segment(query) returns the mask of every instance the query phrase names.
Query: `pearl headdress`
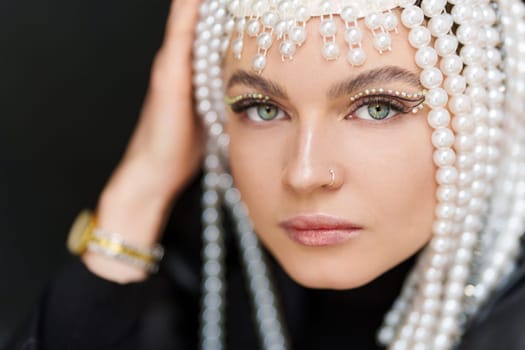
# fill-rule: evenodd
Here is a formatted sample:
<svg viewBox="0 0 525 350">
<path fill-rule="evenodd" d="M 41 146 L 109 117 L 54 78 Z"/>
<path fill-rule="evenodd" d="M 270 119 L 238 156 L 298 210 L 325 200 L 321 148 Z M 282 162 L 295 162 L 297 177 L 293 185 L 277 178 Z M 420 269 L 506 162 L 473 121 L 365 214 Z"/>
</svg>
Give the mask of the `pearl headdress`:
<svg viewBox="0 0 525 350">
<path fill-rule="evenodd" d="M 362 36 L 356 20 L 363 17 L 365 25 L 373 34 L 375 48 L 381 52 L 390 50 L 390 37 L 400 23 L 409 29 L 409 42 L 416 49 L 415 62 L 421 69 L 420 80 L 426 91 L 425 102 L 429 106 L 428 123 L 433 129 L 434 161 L 437 166 L 437 203 L 432 237 L 406 281 L 402 292 L 386 316 L 377 340 L 395 350 L 452 349 L 460 339 L 465 324 L 512 273 L 520 247 L 520 239 L 525 229 L 525 77 L 525 8 L 520 0 L 423 0 L 416 6 L 413 0 L 324 1 L 292 0 L 203 0 L 194 49 L 194 80 L 197 108 L 209 132 L 205 168 L 203 204 L 203 294 L 201 320 L 201 346 L 205 349 L 223 349 L 224 278 L 223 245 L 220 223 L 220 206 L 223 202 L 232 213 L 257 321 L 257 329 L 263 349 L 287 349 L 287 340 L 263 254 L 239 192 L 234 186 L 226 164 L 228 137 L 224 130 L 225 107 L 221 67 L 222 57 L 228 45 L 237 57 L 243 54 L 243 41 L 246 35 L 256 38 L 258 48 L 252 67 L 259 72 L 265 68 L 267 52 L 275 41 L 280 41 L 279 50 L 283 59 L 291 59 L 299 46 L 306 40 L 305 26 L 311 17 L 320 17 L 319 32 L 323 39 L 322 55 L 328 60 L 336 59 L 343 51 L 335 44 L 335 20 L 343 20 L 348 51 L 346 57 L 351 65 L 362 65 L 367 55 L 361 48 Z M 400 7 L 400 16 L 391 10 Z"/>
</svg>

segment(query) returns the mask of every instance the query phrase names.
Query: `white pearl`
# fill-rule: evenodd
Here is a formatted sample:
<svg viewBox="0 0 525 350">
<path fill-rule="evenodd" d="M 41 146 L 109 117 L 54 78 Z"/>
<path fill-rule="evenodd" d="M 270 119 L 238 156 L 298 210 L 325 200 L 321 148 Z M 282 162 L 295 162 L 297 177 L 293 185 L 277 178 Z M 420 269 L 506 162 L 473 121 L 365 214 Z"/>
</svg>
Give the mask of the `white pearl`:
<svg viewBox="0 0 525 350">
<path fill-rule="evenodd" d="M 456 282 L 463 283 L 464 283 L 466 279 L 468 276 L 468 270 L 465 266 L 459 265 L 455 265 L 457 266 L 453 266 L 450 272 L 450 276 L 451 280 Z"/>
<path fill-rule="evenodd" d="M 415 60 L 417 65 L 423 69 L 433 67 L 437 62 L 438 57 L 437 53 L 433 48 L 426 46 L 419 48 L 417 52 L 416 53 Z"/>
<path fill-rule="evenodd" d="M 322 21 L 319 28 L 319 32 L 322 36 L 327 37 L 335 35 L 337 31 L 337 27 L 335 21 L 331 19 L 327 19 Z"/>
<path fill-rule="evenodd" d="M 452 8 L 452 12 L 451 13 L 453 17 L 455 22 L 459 24 L 466 23 L 471 17 L 472 9 L 471 11 L 471 6 L 467 3 L 458 3 L 457 5 Z"/>
<path fill-rule="evenodd" d="M 456 250 L 455 259 L 456 262 L 460 264 L 469 264 L 472 258 L 472 254 L 471 250 L 464 247 L 460 247 L 460 248 Z"/>
<path fill-rule="evenodd" d="M 304 43 L 306 39 L 307 34 L 306 33 L 306 28 L 302 27 L 295 26 L 289 29 L 288 33 L 289 39 L 293 41 L 295 44 L 300 45 Z"/>
<path fill-rule="evenodd" d="M 456 37 L 452 35 L 448 34 L 447 34 L 436 39 L 435 46 L 434 46 L 438 54 L 443 57 L 450 55 L 456 52 L 458 45 L 458 41 Z"/>
<path fill-rule="evenodd" d="M 440 63 L 440 67 L 444 74 L 448 75 L 452 75 L 459 74 L 463 68 L 463 60 L 460 56 L 456 55 L 451 55 L 442 58 Z"/>
<path fill-rule="evenodd" d="M 271 33 L 267 32 L 262 32 L 257 38 L 257 43 L 260 49 L 266 50 L 270 48 L 272 44 L 273 40 Z"/>
<path fill-rule="evenodd" d="M 349 27 L 345 32 L 345 40 L 351 45 L 356 45 L 360 43 L 362 39 L 362 34 L 361 30 L 357 27 Z"/>
<path fill-rule="evenodd" d="M 433 160 L 434 158 L 434 163 L 438 166 L 442 166 L 453 165 L 455 161 L 456 158 L 455 153 L 451 148 L 438 148 L 434 153 Z"/>
<path fill-rule="evenodd" d="M 389 34 L 385 32 L 386 33 L 380 33 L 375 36 L 373 41 L 374 45 L 375 48 L 380 52 L 387 51 L 385 50 L 390 50 L 391 46 L 391 38 Z"/>
<path fill-rule="evenodd" d="M 411 5 L 413 6 L 408 6 L 402 11 L 401 18 L 402 23 L 407 27 L 410 28 L 421 25 L 423 21 L 424 17 L 424 13 L 423 12 L 419 7 L 415 6 Z"/>
<path fill-rule="evenodd" d="M 266 65 L 266 57 L 263 55 L 260 54 L 256 55 L 252 62 L 252 68 L 256 71 L 260 72 L 260 71 L 264 70 L 264 69 Z"/>
<path fill-rule="evenodd" d="M 291 59 L 295 55 L 296 49 L 296 45 L 290 40 L 285 40 L 280 43 L 279 48 L 280 53 L 283 58 L 287 58 Z"/>
<path fill-rule="evenodd" d="M 451 221 L 447 220 L 443 220 L 445 219 L 443 218 L 440 219 L 435 221 L 433 225 L 433 233 L 437 236 L 444 236 L 448 235 L 452 233 L 453 226 Z M 449 209 L 449 212 L 444 212 L 444 216 L 445 215 L 451 216 L 455 211 L 455 207 L 446 208 L 442 206 L 439 210 L 444 210 Z"/>
<path fill-rule="evenodd" d="M 246 25 L 246 31 L 248 35 L 252 37 L 256 37 L 259 34 L 261 27 L 259 20 L 255 19 L 252 19 L 248 21 Z"/>
<path fill-rule="evenodd" d="M 431 113 L 443 113 L 446 111 L 442 111 L 442 107 L 445 107 L 448 101 L 448 95 L 444 89 L 440 88 L 433 88 L 435 89 L 430 89 L 427 93 L 425 97 L 425 102 L 434 109 Z"/>
<path fill-rule="evenodd" d="M 466 231 L 467 232 L 463 232 L 460 238 L 460 243 L 462 247 L 467 248 L 473 248 L 474 246 L 477 242 L 477 238 L 476 234 L 472 232 Z"/>
<path fill-rule="evenodd" d="M 429 298 L 425 298 L 426 299 L 423 302 L 422 309 L 425 313 L 432 314 L 439 310 L 440 305 L 439 301 L 437 299 Z"/>
<path fill-rule="evenodd" d="M 428 28 L 435 37 L 439 37 L 448 33 L 451 29 L 453 24 L 453 20 L 452 16 L 446 13 L 443 13 L 439 15 L 431 18 L 428 24 Z"/>
<path fill-rule="evenodd" d="M 453 130 L 459 133 L 468 133 L 474 130 L 474 123 L 473 118 L 469 115 L 463 115 L 459 114 L 461 115 L 456 115 L 452 120 L 452 126 Z"/>
<path fill-rule="evenodd" d="M 445 315 L 454 317 L 458 315 L 461 311 L 461 304 L 456 300 L 446 300 L 443 306 L 443 311 Z"/>
<path fill-rule="evenodd" d="M 383 20 L 383 16 L 381 13 L 373 12 L 365 17 L 365 24 L 369 29 L 373 31 L 379 29 L 382 24 Z"/>
<path fill-rule="evenodd" d="M 390 13 L 386 13 L 383 18 L 383 27 L 386 31 L 390 31 L 395 30 L 398 24 L 398 20 L 397 16 L 393 13 L 389 12 Z"/>
<path fill-rule="evenodd" d="M 459 26 L 456 31 L 456 35 L 459 41 L 460 42 L 465 45 L 471 44 L 475 42 L 478 38 L 479 33 L 479 29 L 476 24 L 470 23 L 466 23 Z"/>
<path fill-rule="evenodd" d="M 454 143 L 454 135 L 452 131 L 448 128 L 437 128 L 432 134 L 432 143 L 435 147 L 440 148 L 451 147 Z"/>
<path fill-rule="evenodd" d="M 296 16 L 297 21 L 304 22 L 308 21 L 310 17 L 310 14 L 306 6 L 299 6 L 296 10 L 295 14 Z"/>
<path fill-rule="evenodd" d="M 427 17 L 432 17 L 438 15 L 442 12 L 444 11 L 447 1 L 445 0 L 428 0 L 422 2 L 421 6 L 424 12 Z"/>
<path fill-rule="evenodd" d="M 443 76 L 440 70 L 436 68 L 426 68 L 428 69 L 424 69 L 421 73 L 420 78 L 422 85 L 429 89 L 437 88 L 442 82 L 443 80 Z"/>
<path fill-rule="evenodd" d="M 450 239 L 448 238 L 439 236 L 435 236 L 430 243 L 431 248 L 436 252 L 439 253 L 445 253 L 449 251 L 450 249 L 452 244 Z"/>
<path fill-rule="evenodd" d="M 469 113 L 470 112 L 472 107 L 471 102 L 471 100 L 469 96 L 462 94 L 458 94 L 451 97 L 448 103 L 449 108 L 452 113 L 457 114 Z"/>
<path fill-rule="evenodd" d="M 447 77 L 444 82 L 444 87 L 447 92 L 451 95 L 454 95 L 459 94 L 464 92 L 466 87 L 466 80 L 463 76 L 459 75 L 452 75 L 448 77 Z"/>
<path fill-rule="evenodd" d="M 267 12 L 262 15 L 261 20 L 264 26 L 268 28 L 272 28 L 275 26 L 279 19 L 279 15 L 276 12 L 270 11 Z"/>
<path fill-rule="evenodd" d="M 483 50 L 479 47 L 480 46 L 467 44 L 462 47 L 460 52 L 460 56 L 462 57 L 465 64 L 470 65 L 478 63 L 481 61 L 483 54 Z"/>
<path fill-rule="evenodd" d="M 482 85 L 485 83 L 487 72 L 479 65 L 476 64 L 465 67 L 463 74 L 463 75 L 466 79 L 467 83 L 473 85 Z"/>
<path fill-rule="evenodd" d="M 459 152 L 466 152 L 470 151 L 474 148 L 475 142 L 474 138 L 470 135 L 456 135 L 454 146 Z"/>
<path fill-rule="evenodd" d="M 433 109 L 429 113 L 427 119 L 430 126 L 436 129 L 442 127 L 447 127 L 450 121 L 450 116 L 449 111 L 441 107 Z"/>
<path fill-rule="evenodd" d="M 463 283 L 458 282 L 454 281 L 450 281 L 452 282 L 447 283 L 445 291 L 447 297 L 455 299 L 461 298 L 463 295 L 464 291 L 464 287 Z"/>
<path fill-rule="evenodd" d="M 443 202 L 448 202 L 452 201 L 456 198 L 457 194 L 457 190 L 455 186 L 439 186 L 438 190 L 437 191 L 437 199 Z"/>
<path fill-rule="evenodd" d="M 325 59 L 330 60 L 336 60 L 339 54 L 339 48 L 336 43 L 332 42 L 328 42 L 324 44 L 323 45 L 322 50 L 322 54 Z"/>
<path fill-rule="evenodd" d="M 359 10 L 354 6 L 347 6 L 343 8 L 341 12 L 341 16 L 345 22 L 353 22 L 356 20 L 359 13 Z"/>
<path fill-rule="evenodd" d="M 458 177 L 458 172 L 455 167 L 449 166 L 446 166 L 439 168 L 436 173 L 436 179 L 439 184 L 445 184 L 447 185 L 454 184 Z"/>
<path fill-rule="evenodd" d="M 366 60 L 367 57 L 365 51 L 361 48 L 357 48 L 349 50 L 347 57 L 348 61 L 354 66 L 360 66 L 364 64 Z"/>
</svg>

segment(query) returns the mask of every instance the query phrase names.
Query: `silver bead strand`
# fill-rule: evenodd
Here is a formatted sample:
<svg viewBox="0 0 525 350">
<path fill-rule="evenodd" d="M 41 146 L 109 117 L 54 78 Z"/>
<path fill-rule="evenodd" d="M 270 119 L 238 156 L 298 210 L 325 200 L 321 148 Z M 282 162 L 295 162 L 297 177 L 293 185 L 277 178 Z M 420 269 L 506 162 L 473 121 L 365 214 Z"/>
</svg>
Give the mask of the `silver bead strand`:
<svg viewBox="0 0 525 350">
<path fill-rule="evenodd" d="M 220 76 L 221 53 L 224 49 L 224 36 L 227 25 L 231 29 L 225 8 L 226 0 L 204 0 L 200 7 L 200 20 L 197 25 L 195 35 L 193 67 L 195 75 L 193 79 L 195 96 L 197 102 L 196 109 L 203 120 L 208 132 L 207 153 L 204 164 L 205 175 L 203 180 L 202 215 L 203 228 L 202 273 L 201 279 L 202 291 L 200 322 L 200 348 L 207 350 L 224 350 L 224 339 L 225 279 L 224 246 L 220 215 L 219 175 L 221 171 L 219 142 L 223 133 L 222 122 L 225 110 L 223 102 L 222 83 Z"/>
<path fill-rule="evenodd" d="M 475 295 L 478 306 L 483 304 L 493 291 L 499 287 L 513 270 L 516 257 L 520 249 L 520 239 L 525 228 L 524 216 L 525 212 L 525 174 L 523 170 L 525 163 L 525 121 L 523 115 L 525 88 L 525 77 L 523 52 L 525 52 L 525 42 L 523 38 L 525 30 L 523 23 L 525 16 L 525 6 L 519 1 L 502 0 L 499 3 L 505 40 L 504 45 L 506 57 L 505 71 L 507 78 L 505 130 L 507 137 L 504 141 L 503 153 L 505 157 L 502 166 L 502 186 L 508 194 L 507 201 L 511 203 L 502 230 L 494 241 L 491 250 L 487 252 L 487 256 L 480 272 L 480 280 L 475 289 Z M 502 201 L 493 203 L 496 205 Z"/>
<path fill-rule="evenodd" d="M 263 251 L 256 235 L 249 217 L 247 208 L 241 200 L 240 193 L 235 187 L 230 187 L 224 194 L 225 203 L 232 213 L 233 220 L 237 223 L 235 228 L 235 232 L 238 239 L 239 248 L 248 284 L 249 293 L 251 297 L 252 305 L 255 315 L 256 325 L 257 331 L 262 348 L 266 350 L 284 350 L 288 348 L 285 330 L 282 324 L 282 319 L 278 302 L 274 291 L 275 289 L 270 278 L 271 273 L 266 263 Z"/>
</svg>

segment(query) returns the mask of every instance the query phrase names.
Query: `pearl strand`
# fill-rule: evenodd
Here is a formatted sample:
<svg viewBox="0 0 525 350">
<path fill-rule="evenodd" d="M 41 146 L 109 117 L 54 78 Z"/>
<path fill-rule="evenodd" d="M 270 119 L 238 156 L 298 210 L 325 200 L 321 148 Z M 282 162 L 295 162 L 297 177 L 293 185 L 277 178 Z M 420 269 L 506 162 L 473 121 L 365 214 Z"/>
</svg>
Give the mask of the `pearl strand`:
<svg viewBox="0 0 525 350">
<path fill-rule="evenodd" d="M 479 307 L 513 270 L 515 258 L 520 248 L 520 241 L 525 225 L 524 219 L 525 211 L 525 175 L 522 169 L 525 165 L 525 157 L 523 149 L 525 144 L 525 124 L 522 112 L 524 107 L 523 98 L 525 91 L 525 78 L 523 53 L 525 49 L 525 44 L 523 37 L 525 30 L 523 23 L 525 11 L 523 4 L 519 1 L 504 0 L 500 2 L 505 40 L 506 60 L 506 75 L 513 78 L 507 81 L 506 119 L 505 131 L 508 136 L 505 140 L 504 155 L 506 156 L 502 165 L 502 188 L 508 193 L 507 202 L 511 203 L 507 212 L 507 218 L 502 227 L 503 231 L 498 233 L 498 237 L 494 240 L 492 249 L 486 252 L 487 257 L 480 272 L 480 280 L 475 290 L 476 301 Z M 500 197 L 495 205 L 502 203 Z"/>
<path fill-rule="evenodd" d="M 220 197 L 218 192 L 220 184 L 220 165 L 218 152 L 219 148 L 216 143 L 217 138 L 222 132 L 222 127 L 217 111 L 221 111 L 221 106 L 217 104 L 214 89 L 222 85 L 218 74 L 220 70 L 220 61 L 221 37 L 226 19 L 225 12 L 221 7 L 224 3 L 219 1 L 210 1 L 201 3 L 200 16 L 207 19 L 199 22 L 196 28 L 196 37 L 194 45 L 194 77 L 195 93 L 198 103 L 196 107 L 203 119 L 208 131 L 207 155 L 205 159 L 204 167 L 206 174 L 203 179 L 202 216 L 203 227 L 202 274 L 201 280 L 202 286 L 202 292 L 200 322 L 200 348 L 208 350 L 220 350 L 224 348 L 224 316 L 225 300 L 224 296 L 226 287 L 224 260 L 224 246 L 220 215 Z"/>
</svg>

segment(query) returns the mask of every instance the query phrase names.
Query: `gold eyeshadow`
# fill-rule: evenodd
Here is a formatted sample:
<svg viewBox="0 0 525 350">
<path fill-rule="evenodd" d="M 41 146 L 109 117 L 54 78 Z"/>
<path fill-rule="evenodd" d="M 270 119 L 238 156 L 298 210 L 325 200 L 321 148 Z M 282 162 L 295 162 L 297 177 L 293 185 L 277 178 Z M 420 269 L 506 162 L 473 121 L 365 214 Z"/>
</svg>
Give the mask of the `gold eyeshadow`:
<svg viewBox="0 0 525 350">
<path fill-rule="evenodd" d="M 350 97 L 350 101 L 353 102 L 358 100 L 364 97 L 371 96 L 388 95 L 394 98 L 398 98 L 404 101 L 409 102 L 418 102 L 418 104 L 412 108 L 412 113 L 416 113 L 425 108 L 423 104 L 427 90 L 420 90 L 419 92 L 413 93 L 397 90 L 378 88 L 373 88 L 371 89 L 367 89 L 354 95 Z"/>
<path fill-rule="evenodd" d="M 245 93 L 247 94 L 243 94 L 232 97 L 225 97 L 225 103 L 229 106 L 230 106 L 242 100 L 247 99 L 251 99 L 260 101 L 264 102 L 265 101 L 269 101 L 270 97 L 265 95 L 261 93 Z"/>
</svg>

